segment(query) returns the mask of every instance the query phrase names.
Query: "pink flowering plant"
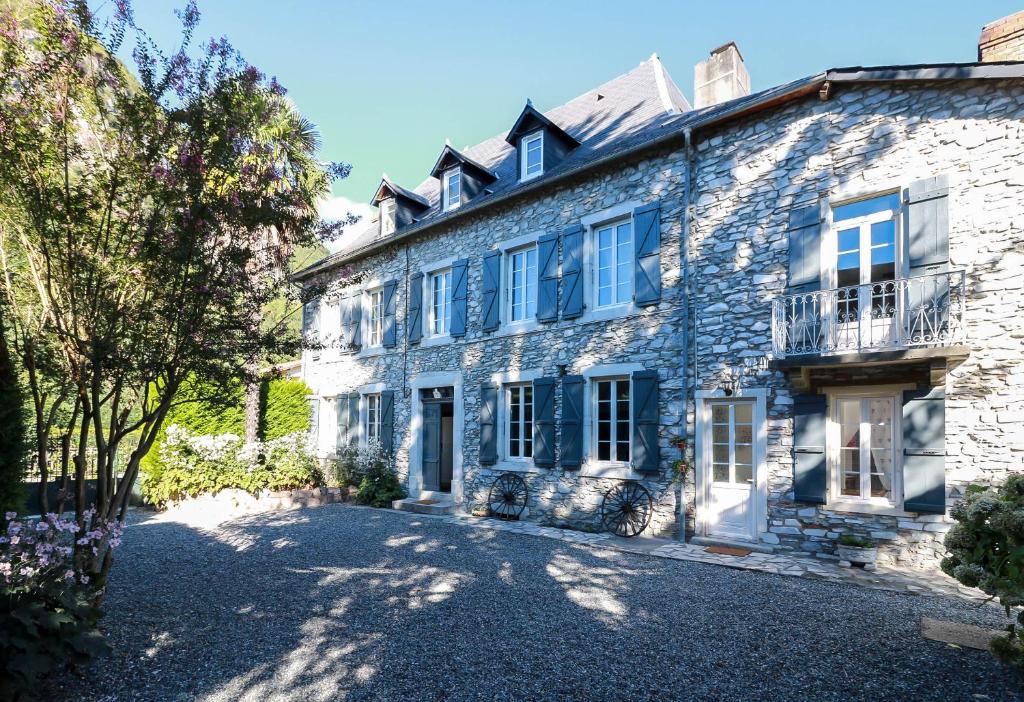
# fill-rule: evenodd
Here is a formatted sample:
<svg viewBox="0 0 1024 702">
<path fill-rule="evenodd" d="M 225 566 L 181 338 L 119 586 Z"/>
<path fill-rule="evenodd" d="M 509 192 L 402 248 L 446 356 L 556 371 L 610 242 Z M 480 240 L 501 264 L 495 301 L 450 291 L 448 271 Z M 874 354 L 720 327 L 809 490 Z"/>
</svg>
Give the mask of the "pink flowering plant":
<svg viewBox="0 0 1024 702">
<path fill-rule="evenodd" d="M 96 603 L 104 585 L 92 578 L 83 562 L 83 554 L 95 555 L 120 543 L 123 527 L 121 523 L 90 519 L 92 527 L 83 533 L 77 521 L 51 513 L 39 519 L 19 520 L 13 511 L 3 515 L 6 526 L 0 538 L 0 647 L 4 655 L 0 659 L 0 699 L 17 699 L 30 693 L 39 677 L 51 673 L 60 665 L 78 666 L 109 649 L 97 625 L 102 613 Z"/>
</svg>

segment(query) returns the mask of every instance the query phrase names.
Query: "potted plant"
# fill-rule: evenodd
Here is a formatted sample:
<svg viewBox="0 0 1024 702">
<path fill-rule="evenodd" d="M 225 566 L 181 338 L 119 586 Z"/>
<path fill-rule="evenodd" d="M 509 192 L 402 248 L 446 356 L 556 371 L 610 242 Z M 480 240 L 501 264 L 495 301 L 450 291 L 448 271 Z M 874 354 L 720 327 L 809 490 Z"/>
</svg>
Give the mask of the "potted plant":
<svg viewBox="0 0 1024 702">
<path fill-rule="evenodd" d="M 838 540 L 837 554 L 840 559 L 839 565 L 846 567 L 854 565 L 860 565 L 866 570 L 875 570 L 878 550 L 874 540 L 843 533 Z"/>
</svg>

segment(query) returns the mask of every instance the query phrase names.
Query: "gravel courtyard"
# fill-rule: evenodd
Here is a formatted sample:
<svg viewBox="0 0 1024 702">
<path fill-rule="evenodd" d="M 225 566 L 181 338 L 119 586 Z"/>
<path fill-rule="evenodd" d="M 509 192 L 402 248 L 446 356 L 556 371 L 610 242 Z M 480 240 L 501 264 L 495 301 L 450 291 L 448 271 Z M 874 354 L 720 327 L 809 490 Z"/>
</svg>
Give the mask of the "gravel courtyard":
<svg viewBox="0 0 1024 702">
<path fill-rule="evenodd" d="M 576 546 L 547 539 L 454 526 L 409 515 L 339 505 L 240 519 L 206 531 L 143 516 L 128 528 L 112 576 L 106 625 L 116 652 L 82 681 L 70 679 L 46 695 L 69 700 L 364 700 L 709 699 L 720 700 L 1021 700 L 1022 678 L 981 652 L 920 639 L 918 625 L 921 615 L 999 626 L 1000 612 L 962 602 L 914 596 Z"/>
</svg>

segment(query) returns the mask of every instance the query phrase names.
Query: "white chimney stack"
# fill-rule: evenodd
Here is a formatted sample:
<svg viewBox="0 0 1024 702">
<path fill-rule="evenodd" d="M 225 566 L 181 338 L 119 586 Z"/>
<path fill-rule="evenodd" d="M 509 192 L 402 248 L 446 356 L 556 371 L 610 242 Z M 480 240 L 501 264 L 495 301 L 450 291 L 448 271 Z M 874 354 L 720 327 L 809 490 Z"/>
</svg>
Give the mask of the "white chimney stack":
<svg viewBox="0 0 1024 702">
<path fill-rule="evenodd" d="M 694 82 L 695 94 L 694 107 L 697 109 L 721 103 L 750 94 L 750 80 L 742 56 L 734 42 L 730 42 L 711 51 L 709 58 L 697 64 L 694 70 Z"/>
</svg>

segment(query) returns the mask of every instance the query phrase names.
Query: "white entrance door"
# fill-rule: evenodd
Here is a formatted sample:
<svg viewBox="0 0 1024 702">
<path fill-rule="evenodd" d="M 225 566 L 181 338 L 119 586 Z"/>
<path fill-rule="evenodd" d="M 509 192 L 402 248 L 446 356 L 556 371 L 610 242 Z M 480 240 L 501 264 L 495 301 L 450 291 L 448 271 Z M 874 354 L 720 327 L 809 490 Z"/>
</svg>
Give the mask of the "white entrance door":
<svg viewBox="0 0 1024 702">
<path fill-rule="evenodd" d="M 739 540 L 756 541 L 756 512 L 755 501 L 757 493 L 755 469 L 754 433 L 754 400 L 733 400 L 709 400 L 706 408 L 708 420 L 705 425 L 704 447 L 705 504 L 707 508 L 705 520 L 706 535 Z"/>
</svg>

